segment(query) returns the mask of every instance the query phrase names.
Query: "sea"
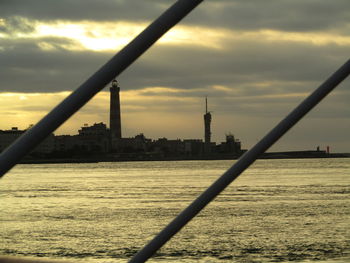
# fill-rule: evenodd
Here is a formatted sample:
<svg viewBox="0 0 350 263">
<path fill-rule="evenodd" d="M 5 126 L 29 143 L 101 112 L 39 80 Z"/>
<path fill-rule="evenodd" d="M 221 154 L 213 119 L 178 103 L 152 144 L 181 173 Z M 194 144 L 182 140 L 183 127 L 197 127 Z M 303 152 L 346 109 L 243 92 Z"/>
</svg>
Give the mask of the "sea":
<svg viewBox="0 0 350 263">
<path fill-rule="evenodd" d="M 227 169 L 236 161 L 230 160 L 180 161 L 116 162 L 55 164 L 19 164 L 0 180 L 0 255 L 47 259 L 66 262 L 109 263 L 126 262 Z M 350 262 L 350 158 L 298 159 L 258 160 L 160 250 L 149 262 L 222 263 L 226 262 L 241 263 L 276 262 L 340 263 Z"/>
</svg>

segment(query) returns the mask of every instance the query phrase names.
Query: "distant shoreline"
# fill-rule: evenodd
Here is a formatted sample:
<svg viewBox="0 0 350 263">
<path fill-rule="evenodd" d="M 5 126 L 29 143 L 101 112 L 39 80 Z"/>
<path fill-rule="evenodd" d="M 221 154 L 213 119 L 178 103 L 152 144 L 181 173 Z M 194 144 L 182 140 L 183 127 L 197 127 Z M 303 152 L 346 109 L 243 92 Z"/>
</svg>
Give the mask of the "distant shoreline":
<svg viewBox="0 0 350 263">
<path fill-rule="evenodd" d="M 63 158 L 26 158 L 21 161 L 20 164 L 39 164 L 72 163 L 87 163 L 110 162 L 121 162 L 144 161 L 180 161 L 203 160 L 237 160 L 242 155 L 219 155 L 197 156 L 179 156 L 165 157 L 153 156 L 145 154 L 144 155 L 140 154 L 141 155 L 129 156 L 117 155 L 95 156 L 85 157 Z M 269 152 L 265 153 L 257 159 L 308 159 L 315 158 L 313 159 L 326 158 L 350 158 L 350 153 L 326 153 L 322 151 L 293 151 L 289 152 Z"/>
</svg>

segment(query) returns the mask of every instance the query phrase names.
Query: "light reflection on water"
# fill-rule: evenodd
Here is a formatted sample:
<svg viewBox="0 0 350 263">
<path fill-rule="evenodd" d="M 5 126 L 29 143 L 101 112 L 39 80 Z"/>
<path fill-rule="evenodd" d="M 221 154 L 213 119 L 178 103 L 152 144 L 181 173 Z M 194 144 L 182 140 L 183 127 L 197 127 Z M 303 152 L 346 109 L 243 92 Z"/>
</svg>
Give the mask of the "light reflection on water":
<svg viewBox="0 0 350 263">
<path fill-rule="evenodd" d="M 34 256 L 89 262 L 125 262 L 231 165 L 232 161 L 182 161 L 178 162 L 136 162 L 120 163 L 19 165 L 0 181 L 1 201 L 0 254 Z M 304 160 L 260 160 L 240 177 L 161 250 L 151 262 L 284 262 L 288 261 L 323 260 L 327 262 L 350 262 L 350 159 L 308 159 Z"/>
</svg>

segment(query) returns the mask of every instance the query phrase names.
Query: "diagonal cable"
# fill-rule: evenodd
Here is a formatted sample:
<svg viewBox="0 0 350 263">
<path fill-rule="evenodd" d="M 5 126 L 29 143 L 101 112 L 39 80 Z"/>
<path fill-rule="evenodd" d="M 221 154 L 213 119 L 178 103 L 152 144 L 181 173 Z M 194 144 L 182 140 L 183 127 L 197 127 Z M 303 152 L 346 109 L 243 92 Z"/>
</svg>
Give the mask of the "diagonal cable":
<svg viewBox="0 0 350 263">
<path fill-rule="evenodd" d="M 57 106 L 33 127 L 24 134 L 0 154 L 0 178 L 24 157 L 28 153 L 32 150 L 51 133 L 55 130 L 84 105 L 95 95 L 117 76 L 129 66 L 161 37 L 165 33 L 182 19 L 199 4 L 204 0 L 179 0 L 174 4 L 125 47 L 95 73 L 70 95 Z"/>
<path fill-rule="evenodd" d="M 206 190 L 184 210 L 171 222 L 152 240 L 131 259 L 128 263 L 137 263 L 144 262 L 148 259 L 168 241 L 191 220 L 207 205 L 247 168 L 263 153 L 269 148 L 302 118 L 341 82 L 350 74 L 350 60 L 349 60 L 333 74 L 318 88 L 300 104 L 275 127 L 252 148 L 247 152 L 230 168 Z"/>
</svg>

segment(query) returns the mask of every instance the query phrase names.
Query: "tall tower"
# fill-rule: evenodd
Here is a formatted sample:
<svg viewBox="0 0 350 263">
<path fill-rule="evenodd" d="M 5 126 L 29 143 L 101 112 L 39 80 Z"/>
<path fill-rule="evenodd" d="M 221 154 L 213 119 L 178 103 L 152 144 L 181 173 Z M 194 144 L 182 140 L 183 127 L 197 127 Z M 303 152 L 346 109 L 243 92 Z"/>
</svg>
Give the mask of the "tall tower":
<svg viewBox="0 0 350 263">
<path fill-rule="evenodd" d="M 111 139 L 117 139 L 121 138 L 121 123 L 120 102 L 120 95 L 119 97 L 120 88 L 117 81 L 113 79 L 112 84 L 110 88 L 110 133 Z"/>
<path fill-rule="evenodd" d="M 211 122 L 211 114 L 212 113 L 208 112 L 207 100 L 207 96 L 205 99 L 205 109 L 204 120 L 205 136 L 205 144 L 208 145 L 210 144 L 211 140 L 211 126 L 210 128 Z"/>
</svg>

